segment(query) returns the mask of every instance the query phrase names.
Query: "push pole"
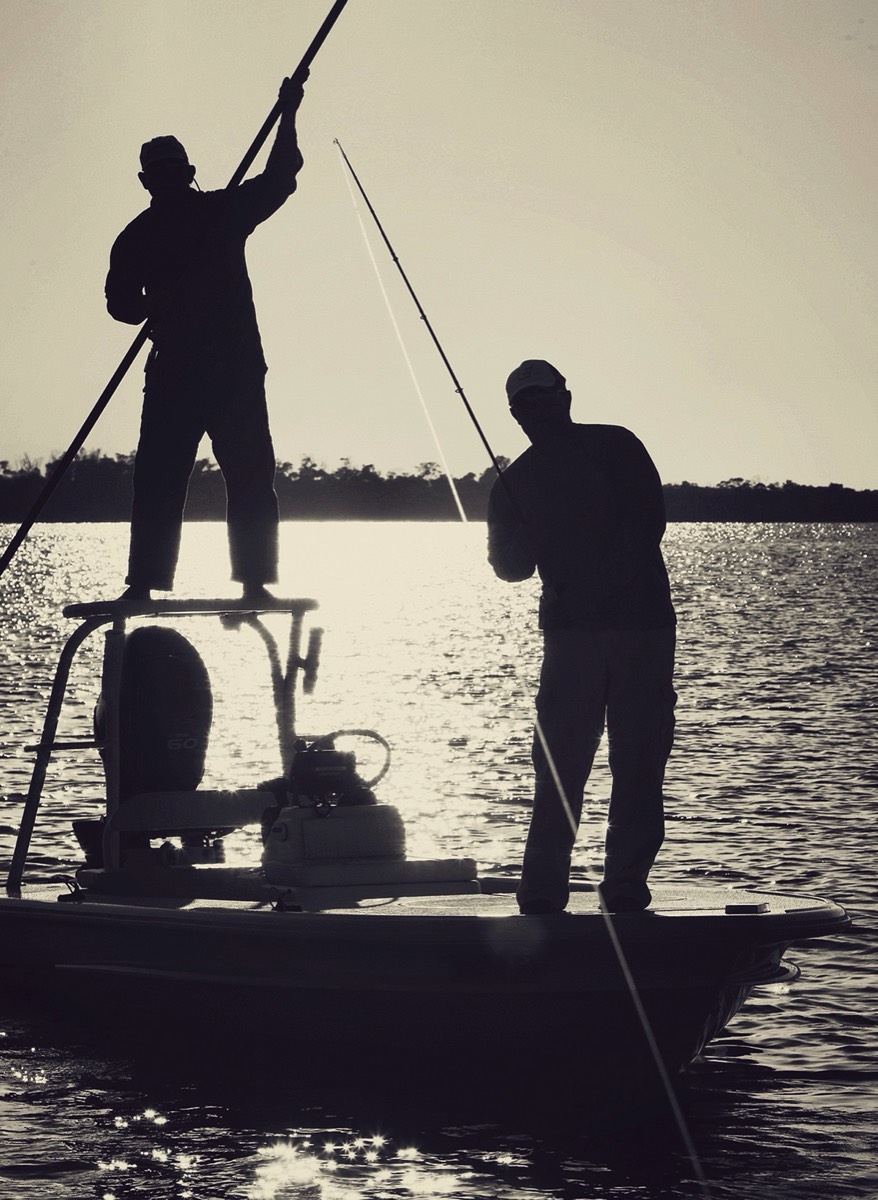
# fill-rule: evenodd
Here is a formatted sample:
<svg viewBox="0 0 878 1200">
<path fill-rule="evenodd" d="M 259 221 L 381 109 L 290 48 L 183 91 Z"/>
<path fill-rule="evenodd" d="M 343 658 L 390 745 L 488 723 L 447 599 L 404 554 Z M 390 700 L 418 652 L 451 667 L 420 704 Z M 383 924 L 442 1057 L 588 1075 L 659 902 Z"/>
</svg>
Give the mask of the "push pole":
<svg viewBox="0 0 878 1200">
<path fill-rule="evenodd" d="M 50 498 L 139 353 L 149 334 L 148 322 L 140 330 L 65 453 L 58 462 L 20 527 L 13 536 L 0 560 L 0 577 L 4 572 Z M 281 105 L 278 99 L 227 185 L 230 189 L 239 185 L 281 114 Z M 292 75 L 293 80 L 306 73 L 348 0 L 336 0 Z"/>
<path fill-rule="evenodd" d="M 43 489 L 33 504 L 24 521 L 13 536 L 0 559 L 0 572 L 1 576 L 58 485 L 89 434 L 133 363 L 149 334 L 148 324 L 144 324 L 140 330 L 66 452 L 56 464 Z"/>
<path fill-rule="evenodd" d="M 348 0 L 335 0 L 334 4 L 291 77 L 295 80 L 302 76 L 308 69 L 346 4 Z M 259 132 L 229 182 L 228 187 L 235 187 L 241 182 L 256 155 L 262 146 L 281 113 L 281 104 L 278 99 Z"/>
</svg>

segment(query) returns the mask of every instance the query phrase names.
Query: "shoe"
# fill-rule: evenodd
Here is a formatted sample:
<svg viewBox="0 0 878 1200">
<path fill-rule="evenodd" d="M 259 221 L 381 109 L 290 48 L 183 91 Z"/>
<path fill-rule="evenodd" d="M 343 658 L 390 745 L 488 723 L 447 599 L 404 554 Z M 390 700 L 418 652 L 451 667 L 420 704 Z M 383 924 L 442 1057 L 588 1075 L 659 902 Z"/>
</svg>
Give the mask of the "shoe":
<svg viewBox="0 0 878 1200">
<path fill-rule="evenodd" d="M 150 602 L 151 598 L 151 589 L 146 586 L 135 584 L 130 584 L 118 598 L 121 601 L 140 603 Z"/>
<path fill-rule="evenodd" d="M 242 600 L 247 601 L 262 602 L 268 600 L 274 600 L 274 597 L 263 584 L 252 584 L 244 583 L 242 586 Z"/>
<path fill-rule="evenodd" d="M 609 913 L 617 914 L 639 912 L 645 911 L 649 905 L 649 901 L 645 902 L 629 897 L 619 897 L 614 899 L 604 900 L 604 906 Z"/>
<path fill-rule="evenodd" d="M 605 884 L 601 884 L 598 889 L 601 906 L 604 910 L 610 913 L 629 913 L 645 911 L 649 907 L 652 898 L 649 890 L 645 885 L 641 885 L 641 889 L 615 892 L 607 889 Z"/>
</svg>

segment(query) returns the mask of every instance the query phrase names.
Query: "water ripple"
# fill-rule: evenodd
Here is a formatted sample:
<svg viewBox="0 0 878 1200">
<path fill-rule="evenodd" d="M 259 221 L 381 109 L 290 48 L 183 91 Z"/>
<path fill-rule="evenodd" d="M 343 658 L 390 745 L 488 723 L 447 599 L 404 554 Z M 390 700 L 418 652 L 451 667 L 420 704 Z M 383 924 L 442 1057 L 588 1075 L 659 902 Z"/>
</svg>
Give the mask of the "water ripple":
<svg viewBox="0 0 878 1200">
<path fill-rule="evenodd" d="M 668 833 L 654 876 L 664 882 L 713 881 L 836 897 L 858 922 L 851 934 L 791 952 L 803 971 L 798 984 L 757 992 L 687 1081 L 686 1110 L 716 1198 L 771 1195 L 787 1200 L 831 1200 L 878 1195 L 874 1111 L 878 985 L 875 950 L 878 766 L 876 686 L 878 526 L 676 525 L 667 532 L 666 550 L 679 613 L 677 743 L 668 770 Z M 414 855 L 476 855 L 484 866 L 517 871 L 529 816 L 532 703 L 540 662 L 535 583 L 511 587 L 496 582 L 485 565 L 483 526 L 284 525 L 281 592 L 320 598 L 325 650 L 317 691 L 299 702 L 299 731 L 311 735 L 349 727 L 377 729 L 393 746 L 393 766 L 378 795 L 404 812 Z M 369 1160 L 363 1148 L 377 1130 L 307 1114 L 274 1112 L 264 1125 L 252 1121 L 253 1109 L 214 1108 L 184 1092 L 168 1094 L 166 1107 L 103 1064 L 8 1024 L 0 1045 L 4 1142 L 0 1171 L 17 1195 L 49 1200 L 76 1194 L 127 1196 L 447 1195 L 558 1200 L 682 1200 L 699 1194 L 684 1161 L 653 1146 L 640 1167 L 568 1133 L 556 1143 L 525 1131 L 446 1130 L 416 1148 L 392 1141 Z M 73 626 L 59 615 L 61 604 L 119 592 L 128 533 L 122 526 L 38 526 L 4 577 L 0 655 L 0 856 L 9 858 L 20 801 L 8 797 L 27 790 L 31 760 L 22 747 L 37 739 L 54 660 Z M 278 770 L 277 740 L 264 651 L 248 631 L 231 634 L 214 621 L 188 621 L 180 629 L 197 640 L 214 684 L 216 708 L 205 786 L 251 786 Z M 30 867 L 36 878 L 67 874 L 78 857 L 69 822 L 95 812 L 103 781 L 99 757 L 88 751 L 81 761 L 65 753 L 50 770 Z M 224 528 L 210 524 L 186 529 L 177 594 L 228 595 Z M 89 737 L 102 642 L 94 635 L 74 665 L 59 737 Z M 585 878 L 598 866 L 611 779 L 602 752 L 590 781 L 574 871 Z M 252 833 L 229 845 L 241 857 L 259 852 Z M 332 1139 L 351 1154 L 324 1149 Z"/>
</svg>

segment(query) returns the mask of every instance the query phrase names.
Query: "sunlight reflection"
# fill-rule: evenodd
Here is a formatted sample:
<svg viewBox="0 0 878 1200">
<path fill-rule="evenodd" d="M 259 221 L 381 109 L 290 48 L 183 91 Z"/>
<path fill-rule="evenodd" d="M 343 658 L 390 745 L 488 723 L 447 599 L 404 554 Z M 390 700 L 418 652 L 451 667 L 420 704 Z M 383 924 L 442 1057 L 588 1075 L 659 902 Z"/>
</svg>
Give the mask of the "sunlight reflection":
<svg viewBox="0 0 878 1200">
<path fill-rule="evenodd" d="M 40 1070 L 29 1070 L 17 1068 L 12 1068 L 11 1075 L 22 1083 L 31 1084 L 44 1084 L 48 1082 L 48 1076 Z M 35 1053 L 37 1048 L 31 1047 L 31 1053 Z"/>
<path fill-rule="evenodd" d="M 461 1183 L 471 1173 L 463 1171 L 451 1171 L 447 1174 L 440 1174 L 436 1171 L 426 1172 L 422 1174 L 409 1170 L 401 1176 L 399 1184 L 414 1196 L 438 1196 L 451 1195 L 460 1190 Z"/>
<path fill-rule="evenodd" d="M 311 1184 L 318 1180 L 325 1166 L 313 1153 L 303 1152 L 299 1145 L 291 1142 L 278 1142 L 257 1151 L 262 1160 L 256 1169 L 256 1178 L 253 1186 L 247 1194 L 250 1200 L 276 1200 L 289 1185 Z"/>
<path fill-rule="evenodd" d="M 446 1180 L 444 1168 L 426 1171 L 420 1166 L 421 1154 L 415 1147 L 407 1146 L 391 1149 L 385 1135 L 353 1135 L 342 1141 L 326 1140 L 315 1154 L 311 1140 L 305 1137 L 276 1142 L 257 1151 L 258 1159 L 251 1188 L 246 1194 L 249 1200 L 280 1200 L 294 1194 L 293 1189 L 306 1187 L 324 1200 L 353 1200 L 366 1194 L 383 1194 L 380 1190 L 392 1187 L 394 1191 L 416 1195 L 447 1195 L 454 1191 L 453 1179 Z"/>
</svg>

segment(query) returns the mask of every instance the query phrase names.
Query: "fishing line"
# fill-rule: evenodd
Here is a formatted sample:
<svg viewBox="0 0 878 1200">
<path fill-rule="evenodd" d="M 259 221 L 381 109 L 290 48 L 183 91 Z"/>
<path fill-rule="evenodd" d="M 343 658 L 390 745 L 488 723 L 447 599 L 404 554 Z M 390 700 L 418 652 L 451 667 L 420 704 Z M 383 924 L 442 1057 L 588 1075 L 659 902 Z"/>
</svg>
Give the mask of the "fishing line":
<svg viewBox="0 0 878 1200">
<path fill-rule="evenodd" d="M 440 356 L 451 378 L 456 392 L 459 396 L 506 493 L 508 499 L 516 515 L 521 516 L 519 508 L 504 476 L 500 465 L 460 382 L 398 257 L 370 201 L 339 140 L 334 140 L 346 167 L 369 211 L 395 265 Z"/>
<path fill-rule="evenodd" d="M 686 1154 L 694 1170 L 700 1191 L 705 1200 L 710 1200 L 711 1192 L 687 1124 L 659 1049 L 654 1033 L 618 935 L 612 913 L 608 910 L 598 890 L 599 910 L 628 991 Z M 470 404 L 366 193 L 339 141 L 334 139 L 340 154 L 363 199 L 448 371 L 502 483 L 517 515 L 521 514 L 501 469 Z M 558 797 L 574 837 L 579 831 L 562 781 L 537 714 L 534 722 L 535 734 L 543 750 Z M 348 184 L 367 247 L 395 330 L 407 362 L 410 361 L 371 247 L 353 190 L 348 179 Z M 529 689 L 521 674 L 517 657 L 511 650 L 502 623 L 498 626 L 502 643 L 508 648 L 514 674 L 523 694 L 529 695 Z M 430 426 L 444 465 L 445 459 L 431 421 Z M 449 473 L 448 478 L 454 492 L 454 484 Z M 466 519 L 458 500 L 462 520 Z"/>
<path fill-rule="evenodd" d="M 429 429 L 446 478 L 449 484 L 461 521 L 468 522 L 457 488 L 445 457 L 444 450 L 433 422 L 427 404 L 390 301 L 366 228 L 349 175 L 345 172 L 343 162 L 341 166 L 348 187 L 363 237 L 385 305 Z M 344 156 L 340 143 L 336 140 L 340 153 Z"/>
</svg>

